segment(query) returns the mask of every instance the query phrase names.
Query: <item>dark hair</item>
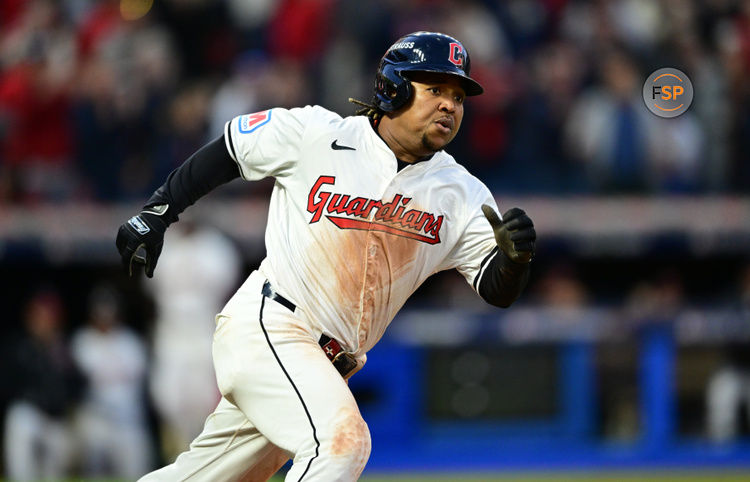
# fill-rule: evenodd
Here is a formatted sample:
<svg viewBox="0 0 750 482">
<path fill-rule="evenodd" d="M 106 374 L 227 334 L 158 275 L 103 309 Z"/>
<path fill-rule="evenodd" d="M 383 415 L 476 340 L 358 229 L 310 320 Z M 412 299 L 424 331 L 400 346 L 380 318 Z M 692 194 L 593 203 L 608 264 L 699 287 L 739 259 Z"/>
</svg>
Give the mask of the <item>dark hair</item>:
<svg viewBox="0 0 750 482">
<path fill-rule="evenodd" d="M 350 97 L 348 101 L 360 107 L 355 111 L 355 115 L 363 115 L 369 117 L 372 123 L 377 123 L 382 116 L 383 116 L 384 112 L 375 105 L 374 96 L 372 101 L 368 103 Z"/>
</svg>

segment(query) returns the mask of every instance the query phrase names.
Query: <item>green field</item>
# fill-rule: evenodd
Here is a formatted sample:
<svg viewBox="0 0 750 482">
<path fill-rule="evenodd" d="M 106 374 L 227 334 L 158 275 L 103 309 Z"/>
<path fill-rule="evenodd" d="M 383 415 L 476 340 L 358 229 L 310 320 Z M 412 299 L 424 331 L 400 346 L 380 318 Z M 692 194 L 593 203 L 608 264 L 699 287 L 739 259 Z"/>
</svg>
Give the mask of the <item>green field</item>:
<svg viewBox="0 0 750 482">
<path fill-rule="evenodd" d="M 508 482 L 512 481 L 529 482 L 576 482 L 580 481 L 667 482 L 677 481 L 698 482 L 745 482 L 750 481 L 750 470 L 671 470 L 660 470 L 619 471 L 603 471 L 599 470 L 587 471 L 515 472 L 491 473 L 426 473 L 402 475 L 366 474 L 359 480 L 363 482 L 465 482 Z M 282 482 L 284 477 L 278 476 L 273 478 L 271 482 Z"/>
<path fill-rule="evenodd" d="M 427 472 L 402 474 L 366 473 L 361 477 L 360 482 L 526 482 L 594 482 L 598 481 L 621 482 L 750 482 L 750 469 L 727 469 L 723 470 L 683 469 L 665 470 L 661 469 L 645 470 L 596 470 L 587 471 L 534 471 L 490 473 L 468 472 Z M 117 479 L 92 479 L 68 478 L 63 482 L 124 482 Z M 271 478 L 269 482 L 284 482 L 284 476 L 280 474 Z M 0 482 L 11 482 L 1 476 Z"/>
</svg>

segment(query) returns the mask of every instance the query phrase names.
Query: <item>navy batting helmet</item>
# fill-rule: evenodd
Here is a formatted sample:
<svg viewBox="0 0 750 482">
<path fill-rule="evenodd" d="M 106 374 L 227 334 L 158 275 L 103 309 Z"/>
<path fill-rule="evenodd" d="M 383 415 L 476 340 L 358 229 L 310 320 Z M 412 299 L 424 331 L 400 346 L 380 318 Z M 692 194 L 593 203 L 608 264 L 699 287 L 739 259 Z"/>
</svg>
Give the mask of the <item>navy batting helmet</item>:
<svg viewBox="0 0 750 482">
<path fill-rule="evenodd" d="M 468 52 L 458 40 L 445 34 L 432 32 L 415 32 L 400 38 L 389 48 L 381 60 L 376 76 L 375 105 L 384 112 L 393 112 L 406 104 L 411 95 L 411 85 L 408 78 L 409 72 L 432 72 L 448 74 L 459 78 L 468 97 L 483 93 L 481 85 L 469 77 L 470 61 Z"/>
</svg>

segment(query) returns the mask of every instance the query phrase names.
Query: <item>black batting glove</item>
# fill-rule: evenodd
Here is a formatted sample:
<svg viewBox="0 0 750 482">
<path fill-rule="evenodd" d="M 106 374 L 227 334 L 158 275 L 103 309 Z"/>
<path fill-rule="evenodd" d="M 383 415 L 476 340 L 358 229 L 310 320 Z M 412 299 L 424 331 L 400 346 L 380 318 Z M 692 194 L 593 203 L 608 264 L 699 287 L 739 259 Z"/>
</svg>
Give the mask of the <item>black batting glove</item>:
<svg viewBox="0 0 750 482">
<path fill-rule="evenodd" d="M 168 225 L 161 216 L 166 212 L 166 206 L 154 208 L 150 208 L 131 218 L 119 228 L 116 240 L 116 246 L 121 256 L 123 265 L 129 277 L 133 275 L 133 264 L 139 264 L 144 265 L 146 277 L 152 278 L 163 244 L 164 234 Z"/>
<path fill-rule="evenodd" d="M 493 228 L 495 238 L 498 246 L 505 254 L 508 258 L 517 263 L 529 263 L 533 257 L 535 248 L 536 233 L 532 221 L 526 213 L 521 208 L 512 208 L 503 214 L 503 220 L 501 220 L 493 208 L 484 203 L 482 210 L 485 216 Z"/>
</svg>

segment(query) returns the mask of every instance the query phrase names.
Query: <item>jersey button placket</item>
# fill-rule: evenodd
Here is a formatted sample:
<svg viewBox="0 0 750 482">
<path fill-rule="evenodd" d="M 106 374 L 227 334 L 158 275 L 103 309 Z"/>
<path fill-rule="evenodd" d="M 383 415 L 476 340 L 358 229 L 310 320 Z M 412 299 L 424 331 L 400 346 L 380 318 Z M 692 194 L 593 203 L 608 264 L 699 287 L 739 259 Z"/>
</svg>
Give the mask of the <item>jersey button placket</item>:
<svg viewBox="0 0 750 482">
<path fill-rule="evenodd" d="M 375 307 L 374 288 L 375 290 L 377 271 L 378 239 L 376 233 L 372 230 L 373 222 L 377 212 L 370 213 L 369 224 L 369 228 L 367 232 L 365 254 L 366 258 L 365 265 L 365 275 L 363 280 L 361 310 L 360 319 L 358 329 L 358 348 L 364 346 L 367 340 L 373 320 L 372 319 Z M 391 180 L 382 191 L 380 198 L 381 200 L 389 188 L 392 182 L 392 177 Z"/>
<path fill-rule="evenodd" d="M 362 300 L 362 307 L 358 329 L 358 344 L 360 348 L 365 345 L 368 337 L 373 320 L 372 319 L 375 307 L 375 300 L 373 291 L 375 286 L 377 267 L 377 255 L 378 253 L 376 237 L 372 230 L 368 230 L 366 252 L 366 264 Z"/>
</svg>

